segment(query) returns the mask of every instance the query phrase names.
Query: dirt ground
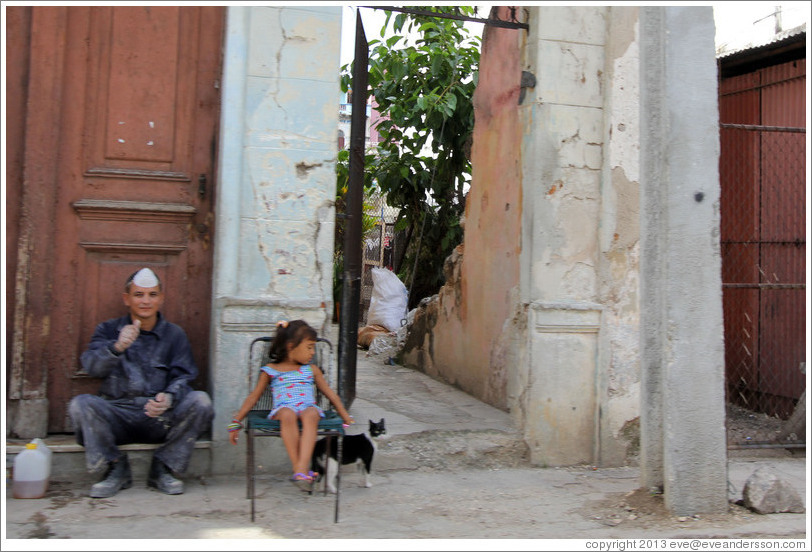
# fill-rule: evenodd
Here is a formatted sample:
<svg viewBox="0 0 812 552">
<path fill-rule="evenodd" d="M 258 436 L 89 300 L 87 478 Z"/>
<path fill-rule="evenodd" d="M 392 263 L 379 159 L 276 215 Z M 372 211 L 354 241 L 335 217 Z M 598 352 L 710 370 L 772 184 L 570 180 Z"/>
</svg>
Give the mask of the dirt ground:
<svg viewBox="0 0 812 552">
<path fill-rule="evenodd" d="M 749 441 L 769 441 L 775 439 L 785 422 L 778 417 L 752 411 L 728 402 L 726 406 L 726 421 L 728 444 L 743 444 Z"/>
<path fill-rule="evenodd" d="M 759 515 L 732 503 L 725 514 L 678 517 L 666 513 L 662 496 L 638 489 L 638 469 L 626 467 L 601 469 L 587 466 L 564 468 L 500 467 L 470 467 L 465 461 L 449 461 L 426 468 L 374 472 L 372 488 L 362 487 L 362 477 L 351 467 L 342 471 L 339 524 L 333 523 L 334 495 L 301 493 L 282 475 L 266 475 L 257 483 L 256 522 L 251 522 L 244 478 L 200 478 L 188 481 L 185 494 L 169 498 L 139 483 L 110 499 L 95 500 L 87 498 L 85 485 L 57 481 L 49 491 L 47 499 L 7 501 L 6 537 L 12 539 L 92 539 L 84 543 L 81 550 L 108 550 L 100 539 L 135 540 L 147 539 L 539 539 L 536 549 L 546 549 L 550 539 L 686 538 L 805 538 L 806 514 Z M 224 549 L 222 541 L 196 541 L 195 549 Z M 794 471 L 804 463 L 799 459 L 789 459 Z M 339 541 L 330 547 L 345 549 Z"/>
<path fill-rule="evenodd" d="M 516 549 L 516 543 L 498 544 L 493 539 L 532 539 L 531 549 L 550 550 L 554 539 L 693 538 L 806 538 L 808 514 L 756 514 L 732 502 L 722 514 L 679 517 L 666 512 L 663 495 L 639 489 L 639 469 L 633 464 L 615 468 L 588 466 L 546 468 L 530 467 L 522 440 L 503 429 L 468 429 L 458 426 L 459 419 L 477 418 L 479 428 L 495 421 L 490 409 L 482 413 L 469 397 L 448 401 L 452 389 L 414 373 L 391 367 L 363 372 L 367 387 L 354 406 L 357 419 L 377 419 L 384 404 L 390 433 L 380 443 L 373 467 L 372 488 L 361 487 L 362 477 L 351 467 L 342 470 L 339 523 L 333 523 L 334 496 L 302 493 L 287 481 L 288 473 L 264 474 L 257 483 L 256 521 L 251 522 L 244 475 L 190 478 L 183 495 L 168 497 L 146 487 L 143 479 L 111 499 L 94 500 L 87 497 L 87 484 L 65 480 L 55 482 L 44 500 L 14 500 L 8 489 L 4 509 L 7 539 L 49 539 L 34 549 L 44 549 L 58 539 L 86 539 L 79 550 L 144 549 L 140 539 L 172 539 L 172 549 L 214 550 L 255 548 L 364 550 L 424 548 L 413 539 L 466 539 L 465 549 Z M 757 450 L 758 459 L 740 459 L 748 450 L 729 455 L 729 470 L 739 493 L 744 479 L 762 464 L 774 466 L 800 490 L 807 487 L 805 458 L 793 451 Z M 729 426 L 750 435 L 755 425 L 771 422 L 745 413 Z M 354 543 L 360 539 L 402 539 L 403 543 Z M 299 542 L 278 547 L 264 539 L 295 539 Z M 224 542 L 238 539 L 263 539 L 258 545 Z M 188 549 L 177 545 L 179 539 L 194 539 Z M 112 547 L 105 541 L 110 537 L 119 541 Z M 408 431 L 393 431 L 400 422 Z M 323 544 L 319 539 L 346 539 Z M 456 541 L 441 547 L 457 549 Z"/>
<path fill-rule="evenodd" d="M 718 530 L 716 537 L 724 537 L 730 529 L 743 527 L 761 520 L 762 516 L 751 511 L 740 504 L 730 502 L 728 512 L 721 514 L 709 514 L 689 516 L 674 516 L 667 511 L 664 502 L 663 495 L 642 489 L 637 489 L 618 497 L 608 498 L 585 505 L 584 514 L 592 519 L 611 527 L 617 527 L 627 530 L 636 530 L 657 528 L 661 530 L 671 532 L 701 528 L 705 530 Z M 745 532 L 736 538 L 805 538 L 805 531 L 788 534 L 766 534 L 762 532 Z"/>
</svg>

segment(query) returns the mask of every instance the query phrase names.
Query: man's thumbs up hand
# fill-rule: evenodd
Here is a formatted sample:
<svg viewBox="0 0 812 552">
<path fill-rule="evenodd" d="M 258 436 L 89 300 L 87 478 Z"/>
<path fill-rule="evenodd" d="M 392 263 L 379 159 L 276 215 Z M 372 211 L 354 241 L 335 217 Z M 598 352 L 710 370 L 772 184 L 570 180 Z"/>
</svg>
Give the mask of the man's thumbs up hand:
<svg viewBox="0 0 812 552">
<path fill-rule="evenodd" d="M 120 353 L 124 351 L 131 346 L 133 342 L 137 339 L 140 333 L 141 321 L 137 318 L 133 324 L 127 325 L 122 328 L 119 334 L 118 339 L 114 345 L 115 350 Z"/>
</svg>

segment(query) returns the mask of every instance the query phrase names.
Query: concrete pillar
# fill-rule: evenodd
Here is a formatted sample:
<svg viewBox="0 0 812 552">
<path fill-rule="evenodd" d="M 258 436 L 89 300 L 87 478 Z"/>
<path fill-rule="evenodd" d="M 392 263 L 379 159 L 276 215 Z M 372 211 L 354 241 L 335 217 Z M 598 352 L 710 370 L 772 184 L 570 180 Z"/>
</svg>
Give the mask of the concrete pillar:
<svg viewBox="0 0 812 552">
<path fill-rule="evenodd" d="M 248 346 L 253 338 L 272 333 L 276 320 L 303 318 L 320 332 L 326 331 L 332 312 L 332 274 L 334 243 L 335 162 L 337 150 L 341 8 L 303 5 L 295 7 L 229 6 L 227 16 L 222 93 L 218 183 L 211 344 L 211 383 L 215 408 L 213 427 L 213 470 L 223 474 L 243 470 L 245 445 L 230 447 L 225 427 L 248 393 Z M 286 470 L 289 466 L 283 446 L 263 447 L 277 451 L 272 462 L 260 462 Z"/>
<path fill-rule="evenodd" d="M 642 7 L 641 12 L 641 107 L 641 380 L 641 485 L 664 487 L 666 507 L 677 515 L 723 512 L 727 509 L 727 465 L 725 437 L 723 328 L 720 248 L 719 243 L 718 112 L 713 13 L 711 7 Z"/>
</svg>

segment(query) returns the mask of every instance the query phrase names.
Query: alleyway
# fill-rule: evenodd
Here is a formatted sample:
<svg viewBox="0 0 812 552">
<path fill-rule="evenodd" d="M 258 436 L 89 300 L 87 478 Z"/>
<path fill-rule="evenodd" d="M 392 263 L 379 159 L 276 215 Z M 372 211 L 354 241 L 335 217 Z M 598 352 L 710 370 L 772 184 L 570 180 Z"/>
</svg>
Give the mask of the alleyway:
<svg viewBox="0 0 812 552">
<path fill-rule="evenodd" d="M 4 536 L 9 539 L 121 539 L 114 548 L 142 550 L 141 538 L 164 539 L 544 539 L 532 544 L 532 549 L 559 549 L 551 539 L 672 538 L 804 538 L 807 534 L 808 514 L 759 515 L 732 503 L 727 514 L 677 518 L 666 513 L 661 498 L 639 490 L 637 467 L 607 468 L 533 468 L 522 461 L 522 442 L 511 428 L 508 415 L 416 371 L 388 364 L 386 355 L 370 356 L 358 351 L 358 396 L 350 411 L 359 422 L 384 417 L 388 427 L 373 464 L 373 488 L 364 488 L 353 467 L 343 471 L 339 524 L 333 524 L 333 496 L 303 494 L 285 480 L 287 474 L 280 471 L 258 482 L 257 520 L 251 524 L 243 474 L 188 480 L 185 494 L 168 498 L 146 487 L 143 480 L 109 500 L 89 500 L 85 482 L 54 481 L 45 499 L 16 500 L 6 491 Z M 729 462 L 730 498 L 737 501 L 747 478 L 761 465 L 770 465 L 806 497 L 806 464 L 804 455 L 748 457 L 737 454 Z M 381 544 L 334 542 L 329 547 L 344 550 L 380 549 Z M 221 549 L 230 546 L 221 541 L 188 543 L 189 549 Z M 31 541 L 4 541 L 3 549 L 31 548 Z M 93 540 L 82 544 L 81 549 L 111 549 L 108 543 Z M 37 541 L 35 549 L 63 548 L 65 542 Z M 493 541 L 466 543 L 466 549 L 493 549 Z M 323 544 L 302 542 L 289 547 L 323 549 Z M 413 542 L 392 543 L 386 548 L 414 549 Z M 249 549 L 255 546 L 240 542 L 235 549 Z"/>
</svg>

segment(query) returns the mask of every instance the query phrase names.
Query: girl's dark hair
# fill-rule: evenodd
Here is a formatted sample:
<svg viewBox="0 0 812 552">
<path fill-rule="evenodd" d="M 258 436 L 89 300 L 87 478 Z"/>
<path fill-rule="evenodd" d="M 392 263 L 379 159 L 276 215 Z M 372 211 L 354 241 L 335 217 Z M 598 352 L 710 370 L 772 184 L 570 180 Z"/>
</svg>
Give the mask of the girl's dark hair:
<svg viewBox="0 0 812 552">
<path fill-rule="evenodd" d="M 269 361 L 273 363 L 283 362 L 287 357 L 288 353 L 288 343 L 294 348 L 306 339 L 317 340 L 318 334 L 308 323 L 303 320 L 296 320 L 288 322 L 287 327 L 277 326 L 275 336 L 272 342 L 268 353 Z"/>
</svg>

